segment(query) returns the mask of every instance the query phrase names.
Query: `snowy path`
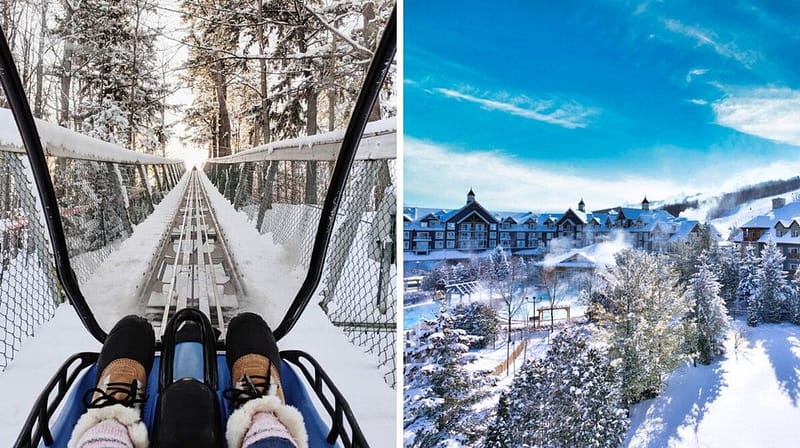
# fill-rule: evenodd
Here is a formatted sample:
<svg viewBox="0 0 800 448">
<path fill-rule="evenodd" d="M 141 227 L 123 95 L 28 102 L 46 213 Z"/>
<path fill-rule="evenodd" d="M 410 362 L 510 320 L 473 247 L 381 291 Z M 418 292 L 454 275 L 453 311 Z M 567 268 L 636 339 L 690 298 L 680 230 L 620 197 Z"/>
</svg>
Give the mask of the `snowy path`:
<svg viewBox="0 0 800 448">
<path fill-rule="evenodd" d="M 635 406 L 632 412 L 632 425 L 624 447 L 782 447 L 797 446 L 800 438 L 800 335 L 800 327 L 784 324 L 748 328 L 745 342 L 735 351 L 731 338 L 727 342 L 728 353 L 724 359 L 709 366 L 685 367 L 672 374 L 664 394 Z"/>
</svg>

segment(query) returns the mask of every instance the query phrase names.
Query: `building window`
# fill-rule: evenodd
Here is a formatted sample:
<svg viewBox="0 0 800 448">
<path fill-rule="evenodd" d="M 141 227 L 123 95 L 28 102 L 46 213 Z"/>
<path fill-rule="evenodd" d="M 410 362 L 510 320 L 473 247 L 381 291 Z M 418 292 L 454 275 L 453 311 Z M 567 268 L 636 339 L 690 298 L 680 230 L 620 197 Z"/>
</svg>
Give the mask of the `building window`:
<svg viewBox="0 0 800 448">
<path fill-rule="evenodd" d="M 450 230 L 455 230 L 455 223 L 450 222 L 448 223 L 447 224 L 447 229 Z"/>
<path fill-rule="evenodd" d="M 403 248 L 404 250 L 408 250 L 409 248 L 409 243 L 408 241 L 404 241 L 403 244 Z"/>
<path fill-rule="evenodd" d="M 517 248 L 524 248 L 525 246 L 525 240 L 517 240 Z"/>
<path fill-rule="evenodd" d="M 450 240 L 446 242 L 446 247 L 449 249 L 453 249 L 455 246 L 455 242 L 451 240 Z"/>
<path fill-rule="evenodd" d="M 438 239 L 443 239 L 444 237 L 444 232 L 438 231 L 436 232 L 435 233 L 435 238 Z"/>
<path fill-rule="evenodd" d="M 442 249 L 444 246 L 444 242 L 442 241 L 435 241 L 435 248 L 438 249 Z"/>
<path fill-rule="evenodd" d="M 508 232 L 500 232 L 500 240 L 503 241 L 510 240 L 511 238 L 510 233 Z"/>
<path fill-rule="evenodd" d="M 792 230 L 791 232 L 791 236 L 794 237 L 799 237 L 800 235 L 800 230 Z"/>
<path fill-rule="evenodd" d="M 448 231 L 447 234 L 447 239 L 455 239 L 455 232 L 453 231 Z"/>
<path fill-rule="evenodd" d="M 490 224 L 490 230 L 496 230 L 497 227 L 496 224 Z"/>
<path fill-rule="evenodd" d="M 427 221 L 422 221 L 421 223 L 420 221 L 420 226 L 427 229 L 428 225 Z"/>
<path fill-rule="evenodd" d="M 468 231 L 472 230 L 472 224 L 470 223 L 465 223 L 461 224 L 461 229 L 464 230 Z"/>
<path fill-rule="evenodd" d="M 417 239 L 428 239 L 429 237 L 429 233 L 427 232 L 418 232 L 417 235 Z"/>
<path fill-rule="evenodd" d="M 409 239 L 409 233 L 408 231 L 404 231 L 403 234 L 403 239 Z"/>
<path fill-rule="evenodd" d="M 490 232 L 490 239 L 496 239 L 497 235 L 497 233 L 495 232 Z"/>
<path fill-rule="evenodd" d="M 474 225 L 476 231 L 485 231 L 486 229 L 486 225 L 481 223 L 476 223 L 475 226 Z"/>
</svg>

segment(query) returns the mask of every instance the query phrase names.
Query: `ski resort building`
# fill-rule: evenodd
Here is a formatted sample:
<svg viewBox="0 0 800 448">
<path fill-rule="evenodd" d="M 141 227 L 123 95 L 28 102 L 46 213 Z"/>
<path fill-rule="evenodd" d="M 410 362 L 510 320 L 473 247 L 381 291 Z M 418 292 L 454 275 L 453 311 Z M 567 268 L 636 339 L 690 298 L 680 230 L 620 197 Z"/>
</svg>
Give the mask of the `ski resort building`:
<svg viewBox="0 0 800 448">
<path fill-rule="evenodd" d="M 492 212 L 476 201 L 474 191 L 470 189 L 464 206 L 455 210 L 430 209 L 411 207 L 404 208 L 403 247 L 406 261 L 415 262 L 469 258 L 475 254 L 501 245 L 515 255 L 538 255 L 545 252 L 554 239 L 569 240 L 572 247 L 583 247 L 613 238 L 617 230 L 625 233 L 635 247 L 650 251 L 664 251 L 671 242 L 685 240 L 700 231 L 700 222 L 677 217 L 663 210 L 651 210 L 649 201 L 645 198 L 640 208 L 620 207 L 587 213 L 585 202 L 581 199 L 576 209 L 570 208 L 563 212 L 543 213 L 521 212 Z"/>
<path fill-rule="evenodd" d="M 760 254 L 762 248 L 771 240 L 779 247 L 786 258 L 784 262 L 784 269 L 793 275 L 800 265 L 800 202 L 794 202 L 787 204 L 785 198 L 774 198 L 772 202 L 772 210 L 767 214 L 755 216 L 740 227 L 741 231 L 733 237 L 733 241 L 739 245 L 743 253 L 749 247 L 753 247 L 756 254 Z"/>
</svg>

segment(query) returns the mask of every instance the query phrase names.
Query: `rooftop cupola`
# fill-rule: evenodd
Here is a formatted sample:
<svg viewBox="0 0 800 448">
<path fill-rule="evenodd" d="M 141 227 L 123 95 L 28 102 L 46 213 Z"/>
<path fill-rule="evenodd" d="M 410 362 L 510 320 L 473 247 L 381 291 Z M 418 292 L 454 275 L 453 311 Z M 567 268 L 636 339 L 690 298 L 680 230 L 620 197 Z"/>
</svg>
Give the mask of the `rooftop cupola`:
<svg viewBox="0 0 800 448">
<path fill-rule="evenodd" d="M 647 198 L 645 196 L 641 204 L 641 208 L 646 211 L 650 210 L 649 202 Z"/>
<path fill-rule="evenodd" d="M 578 204 L 578 210 L 582 212 L 585 212 L 585 203 L 582 197 L 580 201 Z"/>
<path fill-rule="evenodd" d="M 475 194 L 471 188 L 467 195 L 467 199 L 466 203 L 469 204 L 471 204 L 475 202 Z"/>
</svg>

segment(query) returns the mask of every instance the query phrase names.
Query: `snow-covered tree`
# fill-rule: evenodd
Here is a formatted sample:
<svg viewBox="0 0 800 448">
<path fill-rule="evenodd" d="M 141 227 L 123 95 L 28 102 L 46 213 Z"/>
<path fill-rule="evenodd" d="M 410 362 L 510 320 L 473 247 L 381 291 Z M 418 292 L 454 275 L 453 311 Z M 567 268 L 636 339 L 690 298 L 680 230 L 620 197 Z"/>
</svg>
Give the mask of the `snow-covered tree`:
<svg viewBox="0 0 800 448">
<path fill-rule="evenodd" d="M 628 427 L 628 411 L 623 401 L 619 370 L 601 350 L 591 346 L 587 335 L 574 331 L 565 331 L 555 337 L 545 359 L 526 362 L 515 379 L 507 396 L 508 406 L 507 417 L 502 419 L 502 402 L 498 404 L 497 418 L 486 439 L 501 427 L 506 429 L 506 435 L 497 446 L 584 447 L 602 447 L 619 446 Z"/>
<path fill-rule="evenodd" d="M 765 322 L 780 322 L 788 319 L 789 309 L 789 303 L 791 296 L 786 277 L 786 272 L 783 268 L 785 258 L 781 251 L 776 245 L 774 241 L 770 240 L 762 251 L 755 277 L 756 287 L 756 298 L 760 303 L 758 307 L 761 313 L 761 320 Z"/>
<path fill-rule="evenodd" d="M 707 258 L 704 253 L 698 260 L 697 271 L 690 280 L 685 294 L 686 299 L 693 308 L 696 327 L 696 334 L 695 346 L 699 362 L 703 364 L 709 364 L 718 356 L 724 353 L 724 336 L 730 320 L 728 316 L 724 301 L 720 294 L 721 286 L 708 264 Z"/>
<path fill-rule="evenodd" d="M 733 311 L 737 308 L 737 296 L 740 279 L 740 260 L 733 248 L 729 247 L 725 248 L 717 246 L 712 250 L 709 262 L 712 271 L 717 273 L 717 277 L 721 287 L 720 291 L 720 295 L 725 302 L 731 316 L 735 318 Z"/>
<path fill-rule="evenodd" d="M 492 384 L 487 372 L 474 372 L 467 370 L 466 365 L 474 361 L 474 356 L 468 354 L 469 346 L 478 340 L 478 336 L 468 335 L 464 330 L 453 327 L 453 316 L 442 310 L 436 321 L 430 321 L 432 329 L 419 340 L 418 344 L 407 349 L 404 375 L 407 380 L 404 389 L 404 427 L 417 433 L 412 446 L 435 446 L 443 440 L 450 439 L 465 441 L 474 439 L 485 431 L 485 424 L 480 414 L 473 411 L 472 407 L 487 395 L 485 387 Z"/>
<path fill-rule="evenodd" d="M 747 312 L 747 323 L 751 326 L 757 326 L 761 321 L 761 302 L 757 295 L 757 288 L 756 273 L 759 263 L 758 259 L 754 254 L 752 247 L 748 246 L 744 255 L 739 265 L 739 282 L 737 290 L 737 302 L 741 304 L 745 304 Z"/>
<path fill-rule="evenodd" d="M 789 285 L 789 295 L 790 299 L 789 306 L 789 313 L 788 320 L 796 325 L 800 325 L 800 269 L 795 271 L 794 275 Z"/>
<path fill-rule="evenodd" d="M 517 446 L 512 437 L 513 429 L 511 425 L 511 416 L 509 412 L 509 398 L 507 392 L 502 392 L 497 405 L 495 418 L 492 424 L 489 428 L 483 446 L 486 448 L 512 448 Z"/>
<path fill-rule="evenodd" d="M 605 337 L 610 347 L 610 356 L 621 361 L 623 384 L 623 396 L 626 403 L 631 404 L 654 396 L 661 390 L 665 376 L 677 365 L 681 358 L 685 332 L 683 322 L 690 309 L 681 291 L 677 286 L 678 278 L 665 256 L 629 249 L 616 254 L 616 265 L 609 269 L 603 299 L 599 302 L 603 308 L 597 313 L 598 322 L 605 331 Z"/>
<path fill-rule="evenodd" d="M 490 306 L 484 303 L 479 302 L 475 302 L 465 305 L 460 305 L 453 309 L 454 321 L 454 327 L 465 330 L 468 334 L 481 337 L 481 339 L 475 342 L 472 346 L 476 348 L 483 348 L 496 337 L 498 330 L 497 312 Z"/>
</svg>

